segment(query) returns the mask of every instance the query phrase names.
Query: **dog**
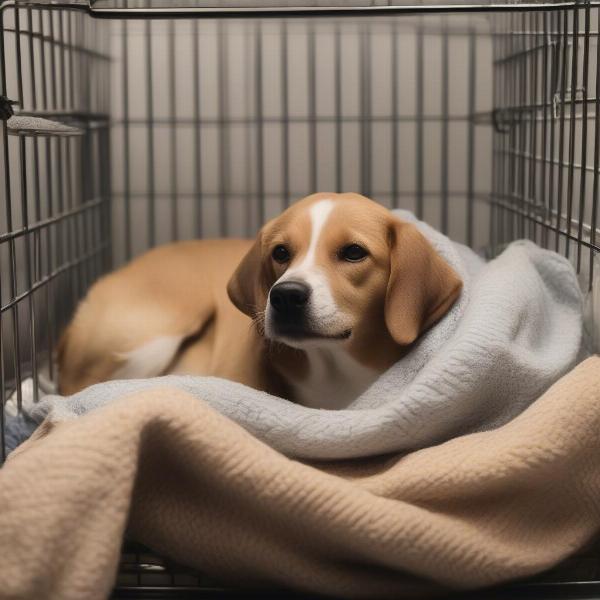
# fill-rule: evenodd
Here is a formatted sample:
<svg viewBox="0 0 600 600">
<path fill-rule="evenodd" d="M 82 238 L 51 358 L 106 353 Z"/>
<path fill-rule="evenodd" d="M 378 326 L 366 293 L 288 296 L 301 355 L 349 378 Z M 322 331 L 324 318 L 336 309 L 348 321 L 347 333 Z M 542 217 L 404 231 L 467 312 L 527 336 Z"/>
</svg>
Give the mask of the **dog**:
<svg viewBox="0 0 600 600">
<path fill-rule="evenodd" d="M 230 379 L 313 408 L 338 409 L 346 407 L 380 375 L 408 351 L 417 338 L 446 314 L 459 296 L 463 285 L 458 275 L 413 224 L 399 220 L 386 207 L 355 193 L 318 193 L 300 200 L 261 228 L 255 240 L 223 239 L 178 242 L 152 249 L 119 270 L 98 279 L 80 305 L 58 344 L 59 387 L 61 394 L 72 394 L 94 383 L 114 379 L 144 378 L 170 373 L 209 375 Z"/>
</svg>

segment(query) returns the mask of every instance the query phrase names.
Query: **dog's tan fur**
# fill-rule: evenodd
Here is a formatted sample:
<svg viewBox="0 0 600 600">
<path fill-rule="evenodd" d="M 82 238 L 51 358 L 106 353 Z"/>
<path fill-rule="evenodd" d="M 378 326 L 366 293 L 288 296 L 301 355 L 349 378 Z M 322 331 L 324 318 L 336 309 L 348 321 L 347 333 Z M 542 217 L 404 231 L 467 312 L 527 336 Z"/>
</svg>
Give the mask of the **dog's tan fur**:
<svg viewBox="0 0 600 600">
<path fill-rule="evenodd" d="M 402 356 L 413 341 L 447 312 L 461 292 L 461 281 L 414 225 L 397 220 L 387 209 L 357 194 L 316 194 L 303 199 L 265 225 L 255 240 L 213 240 L 182 242 L 153 249 L 117 271 L 100 279 L 91 289 L 60 341 L 58 355 L 60 392 L 69 395 L 89 385 L 118 376 L 131 352 L 157 339 L 181 339 L 181 345 L 162 373 L 191 373 L 223 377 L 295 400 L 295 384 L 308 377 L 311 366 L 305 350 L 267 339 L 263 336 L 265 311 L 271 286 L 306 255 L 311 236 L 310 207 L 326 199 L 335 204 L 316 246 L 315 265 L 327 278 L 335 302 L 352 333 L 349 339 L 335 343 L 357 362 L 379 374 Z M 343 262 L 338 255 L 339 247 L 356 242 L 369 250 L 368 258 L 358 263 Z M 270 256 L 275 245 L 284 244 L 291 249 L 292 259 L 288 265 L 277 264 Z"/>
</svg>

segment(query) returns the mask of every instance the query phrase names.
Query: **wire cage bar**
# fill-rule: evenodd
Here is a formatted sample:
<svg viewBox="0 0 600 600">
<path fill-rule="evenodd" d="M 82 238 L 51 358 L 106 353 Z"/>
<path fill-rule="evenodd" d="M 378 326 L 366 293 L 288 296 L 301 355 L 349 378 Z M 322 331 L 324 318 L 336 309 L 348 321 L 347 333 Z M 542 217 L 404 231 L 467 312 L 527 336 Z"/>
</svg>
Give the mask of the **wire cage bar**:
<svg viewBox="0 0 600 600">
<path fill-rule="evenodd" d="M 35 393 L 56 378 L 52 358 L 59 334 L 86 290 L 103 273 L 159 243 L 197 237 L 252 236 L 262 224 L 298 198 L 317 190 L 359 191 L 390 207 L 408 208 L 440 230 L 491 258 L 513 239 L 528 238 L 571 258 L 584 289 L 598 293 L 599 264 L 600 86 L 599 8 L 592 2 L 495 5 L 372 2 L 370 6 L 298 8 L 290 1 L 287 12 L 266 4 L 246 10 L 231 2 L 228 10 L 197 2 L 170 13 L 162 1 L 99 0 L 73 3 L 3 2 L 0 6 L 0 395 L 21 407 L 26 379 Z M 129 548 L 124 557 L 119 590 L 122 597 L 150 590 L 216 589 L 216 583 L 180 570 L 140 548 Z M 5 457 L 4 403 L 0 407 L 0 461 Z M 586 570 L 588 581 L 598 575 Z"/>
<path fill-rule="evenodd" d="M 79 297 L 109 264 L 110 240 L 108 213 L 110 199 L 108 158 L 109 121 L 107 80 L 110 66 L 105 27 L 97 28 L 82 12 L 35 5 L 22 8 L 3 8 L 0 12 L 0 96 L 15 101 L 18 116 L 1 122 L 0 150 L 3 180 L 0 219 L 0 392 L 2 399 L 16 391 L 19 409 L 21 405 L 21 382 L 32 375 L 37 395 L 39 367 L 44 366 L 48 378 L 54 376 L 51 352 L 61 328 L 69 317 Z M 3 434 L 0 453 L 4 454 Z"/>
<path fill-rule="evenodd" d="M 487 243 L 492 166 L 492 127 L 478 125 L 472 115 L 492 111 L 492 47 L 487 20 L 438 17 L 434 19 L 376 19 L 370 22 L 333 20 L 143 21 L 120 22 L 114 62 L 112 128 L 114 253 L 117 264 L 157 242 L 196 236 L 253 236 L 260 225 L 297 199 L 316 189 L 357 190 L 389 206 L 410 208 L 458 239 L 481 247 Z M 452 143 L 464 144 L 470 162 L 449 152 Z M 145 227 L 134 230 L 127 224 L 143 222 Z M 474 226 L 479 220 L 487 224 L 483 229 Z M 435 78 L 425 78 L 425 71 L 434 72 Z"/>
</svg>

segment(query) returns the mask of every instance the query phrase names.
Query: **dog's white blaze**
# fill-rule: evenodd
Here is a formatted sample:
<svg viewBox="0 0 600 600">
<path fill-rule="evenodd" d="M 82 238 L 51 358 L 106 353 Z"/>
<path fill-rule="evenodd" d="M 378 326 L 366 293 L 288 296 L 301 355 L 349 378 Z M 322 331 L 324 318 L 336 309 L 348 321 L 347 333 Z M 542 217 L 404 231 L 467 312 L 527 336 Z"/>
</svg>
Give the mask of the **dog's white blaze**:
<svg viewBox="0 0 600 600">
<path fill-rule="evenodd" d="M 311 223 L 311 235 L 307 252 L 300 264 L 287 270 L 278 282 L 294 279 L 298 279 L 307 283 L 312 289 L 310 305 L 310 315 L 313 320 L 318 323 L 320 331 L 325 334 L 330 333 L 339 333 L 344 327 L 344 317 L 340 312 L 335 302 L 328 279 L 319 267 L 315 264 L 316 252 L 323 230 L 334 207 L 334 201 L 326 199 L 317 202 L 310 207 L 309 212 Z M 267 311 L 267 318 L 269 311 L 268 306 Z"/>
<path fill-rule="evenodd" d="M 185 336 L 161 336 L 150 341 L 129 352 L 119 354 L 118 358 L 125 362 L 112 374 L 111 379 L 115 380 L 120 379 L 130 379 L 151 377 L 161 375 L 172 361 L 180 346 Z"/>
<path fill-rule="evenodd" d="M 309 213 L 311 221 L 311 237 L 309 247 L 302 263 L 298 266 L 298 270 L 307 269 L 314 266 L 317 245 L 325 224 L 333 209 L 334 203 L 330 200 L 323 200 L 316 203 L 310 208 Z"/>
</svg>

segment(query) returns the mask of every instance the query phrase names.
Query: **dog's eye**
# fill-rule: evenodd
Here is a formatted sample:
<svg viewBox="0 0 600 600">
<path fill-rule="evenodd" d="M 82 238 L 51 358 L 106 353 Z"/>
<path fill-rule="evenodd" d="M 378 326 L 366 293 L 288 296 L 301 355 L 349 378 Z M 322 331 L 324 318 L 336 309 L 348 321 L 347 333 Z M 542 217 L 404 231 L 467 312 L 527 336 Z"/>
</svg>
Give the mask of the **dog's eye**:
<svg viewBox="0 0 600 600">
<path fill-rule="evenodd" d="M 283 245 L 277 245 L 272 252 L 272 256 L 275 261 L 281 264 L 288 262 L 290 259 L 290 254 L 287 248 Z"/>
<path fill-rule="evenodd" d="M 366 249 L 357 244 L 350 244 L 341 249 L 340 253 L 340 257 L 344 260 L 352 262 L 356 262 L 360 261 L 365 258 L 368 254 Z"/>
</svg>

